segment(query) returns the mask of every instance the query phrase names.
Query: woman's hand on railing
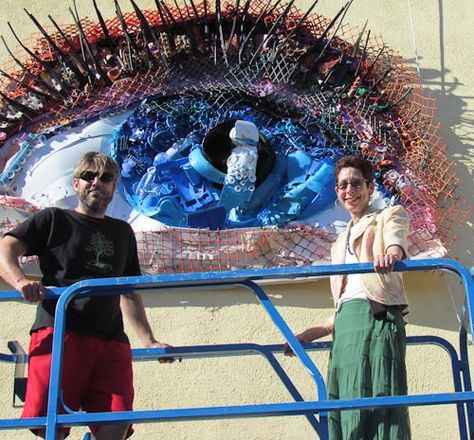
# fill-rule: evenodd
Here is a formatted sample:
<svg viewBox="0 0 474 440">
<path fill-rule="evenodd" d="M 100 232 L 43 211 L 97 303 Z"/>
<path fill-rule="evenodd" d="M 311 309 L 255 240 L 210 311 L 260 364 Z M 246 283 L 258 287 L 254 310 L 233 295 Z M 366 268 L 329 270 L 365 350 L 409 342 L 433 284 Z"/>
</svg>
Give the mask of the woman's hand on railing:
<svg viewBox="0 0 474 440">
<path fill-rule="evenodd" d="M 289 357 L 293 357 L 296 355 L 295 354 L 287 342 L 283 344 L 283 349 L 284 355 Z M 305 343 L 312 342 L 307 340 L 303 336 L 305 332 L 302 333 L 296 336 L 296 337 L 300 343 Z"/>
<path fill-rule="evenodd" d="M 326 324 L 322 324 L 311 328 L 309 328 L 304 331 L 296 336 L 299 342 L 303 344 L 305 343 L 309 343 L 315 340 L 328 335 L 332 333 Z M 287 342 L 283 346 L 284 355 L 291 357 L 295 356 L 295 354 Z"/>
<path fill-rule="evenodd" d="M 392 245 L 387 248 L 385 253 L 378 255 L 374 256 L 374 268 L 375 272 L 381 274 L 385 274 L 390 273 L 393 269 L 396 262 L 400 260 L 404 257 L 404 250 L 398 245 Z"/>
<path fill-rule="evenodd" d="M 323 337 L 331 335 L 333 332 L 335 315 L 334 314 L 327 319 L 321 324 L 309 328 L 304 331 L 296 336 L 299 342 L 303 344 L 312 342 Z M 284 355 L 292 357 L 296 355 L 295 354 L 287 342 L 283 346 Z"/>
</svg>

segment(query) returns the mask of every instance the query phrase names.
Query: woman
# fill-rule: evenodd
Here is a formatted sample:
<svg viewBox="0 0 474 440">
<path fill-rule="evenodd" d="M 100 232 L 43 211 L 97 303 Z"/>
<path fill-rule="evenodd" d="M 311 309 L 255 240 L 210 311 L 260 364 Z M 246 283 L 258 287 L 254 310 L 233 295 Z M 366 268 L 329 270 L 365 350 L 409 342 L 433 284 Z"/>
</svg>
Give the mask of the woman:
<svg viewBox="0 0 474 440">
<path fill-rule="evenodd" d="M 374 189 L 373 170 L 369 161 L 355 156 L 347 156 L 338 161 L 336 168 L 336 192 L 339 201 L 352 216 L 345 231 L 339 235 L 332 248 L 332 264 L 373 262 L 376 273 L 331 277 L 331 288 L 336 307 L 335 315 L 323 324 L 308 329 L 296 336 L 300 342 L 307 343 L 332 333 L 334 340 L 330 358 L 328 376 L 328 395 L 330 399 L 350 399 L 364 397 L 407 394 L 407 383 L 405 361 L 406 342 L 405 325 L 401 312 L 408 306 L 401 274 L 392 272 L 395 262 L 407 256 L 408 219 L 402 206 L 394 206 L 381 210 L 371 208 L 369 202 Z M 329 413 L 330 440 L 394 440 L 411 439 L 407 407 L 371 410 L 333 411 Z M 286 346 L 285 354 L 292 355 L 291 349 Z"/>
</svg>

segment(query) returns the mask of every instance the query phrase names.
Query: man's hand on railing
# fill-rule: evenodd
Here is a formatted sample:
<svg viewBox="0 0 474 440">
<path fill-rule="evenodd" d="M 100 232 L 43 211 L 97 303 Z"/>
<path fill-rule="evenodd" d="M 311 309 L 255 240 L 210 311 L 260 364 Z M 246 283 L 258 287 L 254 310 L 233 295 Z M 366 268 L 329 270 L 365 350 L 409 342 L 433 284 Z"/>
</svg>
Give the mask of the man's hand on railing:
<svg viewBox="0 0 474 440">
<path fill-rule="evenodd" d="M 23 278 L 15 283 L 14 288 L 21 294 L 25 301 L 31 303 L 35 303 L 43 300 L 45 296 L 45 288 L 39 281 L 35 281 L 27 279 L 28 278 Z"/>
<path fill-rule="evenodd" d="M 157 341 L 157 342 L 154 343 L 146 347 L 149 348 L 159 348 L 164 349 L 172 347 L 171 345 Z M 171 364 L 171 363 L 175 362 L 175 359 L 173 358 L 160 358 L 159 361 L 159 363 L 167 363 Z"/>
</svg>

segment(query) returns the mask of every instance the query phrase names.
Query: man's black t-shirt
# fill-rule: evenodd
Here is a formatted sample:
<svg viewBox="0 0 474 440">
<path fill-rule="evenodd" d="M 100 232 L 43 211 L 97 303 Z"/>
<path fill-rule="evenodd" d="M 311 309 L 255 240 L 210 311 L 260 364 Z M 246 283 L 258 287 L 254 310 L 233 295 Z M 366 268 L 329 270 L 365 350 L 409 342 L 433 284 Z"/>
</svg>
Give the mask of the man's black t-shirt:
<svg viewBox="0 0 474 440">
<path fill-rule="evenodd" d="M 47 208 L 35 214 L 8 234 L 22 241 L 27 247 L 27 255 L 38 255 L 43 286 L 67 287 L 77 281 L 92 278 L 140 275 L 136 241 L 133 231 L 128 223 L 109 217 L 98 219 L 81 214 L 75 211 L 56 208 Z M 123 321 L 119 304 L 120 296 L 89 297 L 73 299 L 68 307 L 66 321 L 66 328 L 77 333 L 98 337 L 109 340 L 128 341 L 123 329 Z M 47 326 L 53 326 L 56 300 L 44 300 L 38 306 L 36 318 L 31 331 Z"/>
</svg>

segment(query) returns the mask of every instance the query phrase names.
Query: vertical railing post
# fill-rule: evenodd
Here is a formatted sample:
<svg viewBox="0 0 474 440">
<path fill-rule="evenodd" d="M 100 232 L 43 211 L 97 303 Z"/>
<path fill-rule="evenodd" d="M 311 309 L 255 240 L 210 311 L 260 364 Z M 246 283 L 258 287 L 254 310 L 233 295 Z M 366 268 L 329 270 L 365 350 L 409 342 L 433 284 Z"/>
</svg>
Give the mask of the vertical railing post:
<svg viewBox="0 0 474 440">
<path fill-rule="evenodd" d="M 51 358 L 51 365 L 46 422 L 46 433 L 45 440 L 56 440 L 58 432 L 57 419 L 60 401 L 61 385 L 61 376 L 63 363 L 64 341 L 66 313 L 67 306 L 73 297 L 77 292 L 77 283 L 67 288 L 66 288 L 58 300 L 55 313 L 53 339 Z"/>
<path fill-rule="evenodd" d="M 319 371 L 298 340 L 267 295 L 261 287 L 252 281 L 247 280 L 239 284 L 254 292 L 266 312 L 274 324 L 281 333 L 297 357 L 302 363 L 309 373 L 316 385 L 317 396 L 319 400 L 326 400 L 326 387 L 323 379 Z M 319 429 L 318 433 L 321 440 L 325 440 L 328 438 L 327 415 L 327 411 L 321 411 L 319 415 Z"/>
<path fill-rule="evenodd" d="M 461 372 L 463 383 L 463 391 L 472 391 L 472 385 L 470 371 L 468 354 L 467 347 L 467 328 L 466 322 L 468 318 L 464 313 L 463 321 L 462 319 L 459 335 L 459 346 L 460 354 Z M 468 423 L 469 435 L 467 438 L 471 439 L 474 438 L 474 406 L 472 402 L 467 402 L 462 406 L 466 408 L 465 409 Z"/>
</svg>

